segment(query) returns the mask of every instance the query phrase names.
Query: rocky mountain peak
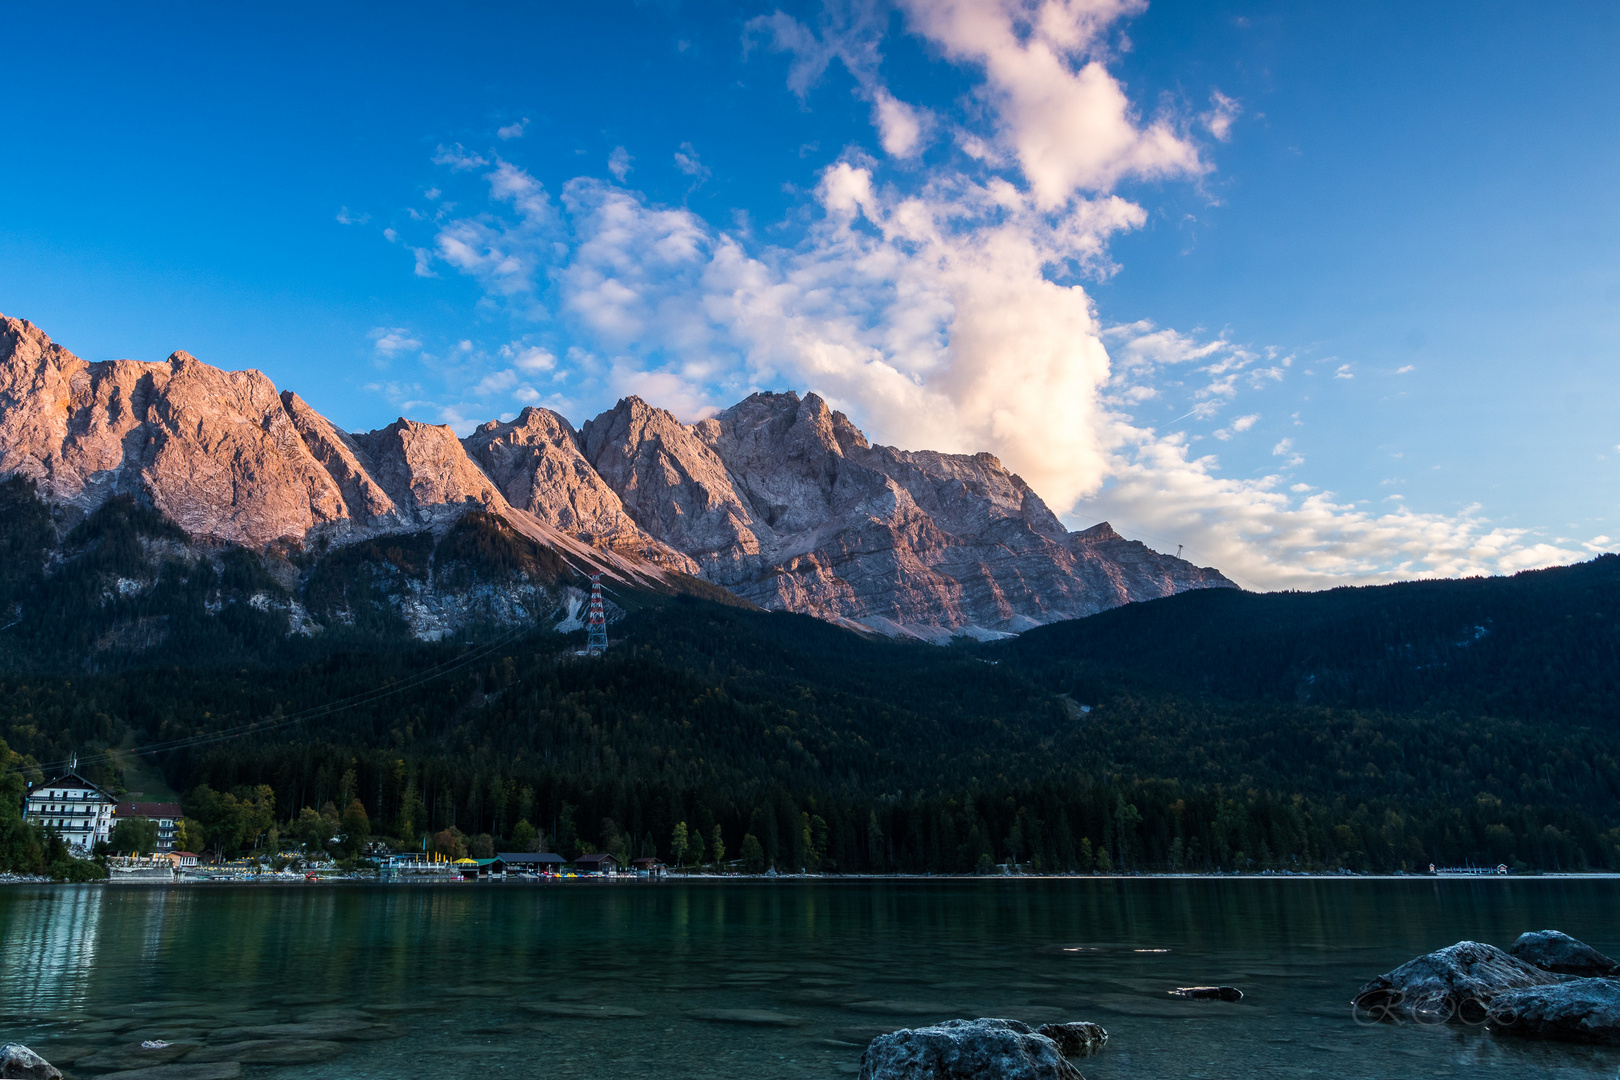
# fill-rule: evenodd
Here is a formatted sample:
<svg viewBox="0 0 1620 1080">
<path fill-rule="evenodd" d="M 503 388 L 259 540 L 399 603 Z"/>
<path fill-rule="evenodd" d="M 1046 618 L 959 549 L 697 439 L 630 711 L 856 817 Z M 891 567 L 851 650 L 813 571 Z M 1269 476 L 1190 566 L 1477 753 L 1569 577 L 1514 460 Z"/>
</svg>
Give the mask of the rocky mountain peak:
<svg viewBox="0 0 1620 1080">
<path fill-rule="evenodd" d="M 24 320 L 0 317 L 0 475 L 28 475 L 44 497 L 70 514 L 90 513 L 115 494 L 128 494 L 160 511 L 192 536 L 262 548 L 274 543 L 343 543 L 393 532 L 444 534 L 471 510 L 484 511 L 567 560 L 650 581 L 672 570 L 698 574 L 760 604 L 923 637 L 1007 632 L 1189 588 L 1230 586 L 1224 577 L 1124 539 L 1105 523 L 1071 534 L 1029 486 L 990 453 L 954 454 L 872 445 L 852 422 L 815 393 L 761 392 L 692 425 L 632 395 L 577 429 L 558 413 L 531 406 L 509 421 L 490 421 L 462 440 L 450 427 L 405 419 L 366 433 L 342 432 L 291 391 L 281 392 L 259 371 L 224 372 L 178 350 L 164 363 L 84 362 Z"/>
</svg>

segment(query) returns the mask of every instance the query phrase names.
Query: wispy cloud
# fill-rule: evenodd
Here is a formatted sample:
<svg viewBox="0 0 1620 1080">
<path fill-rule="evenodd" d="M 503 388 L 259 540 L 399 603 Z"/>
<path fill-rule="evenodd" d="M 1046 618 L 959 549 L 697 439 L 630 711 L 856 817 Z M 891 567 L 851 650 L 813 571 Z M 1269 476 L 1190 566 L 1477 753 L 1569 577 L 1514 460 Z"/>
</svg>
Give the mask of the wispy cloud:
<svg viewBox="0 0 1620 1080">
<path fill-rule="evenodd" d="M 404 328 L 377 327 L 370 331 L 369 336 L 377 353 L 383 357 L 392 358 L 404 353 L 419 351 L 422 346 L 421 341 L 411 336 L 411 332 Z"/>
<path fill-rule="evenodd" d="M 498 138 L 505 140 L 517 139 L 523 137 L 528 120 L 526 117 L 518 121 L 499 127 L 496 132 Z"/>
<path fill-rule="evenodd" d="M 683 142 L 674 155 L 674 162 L 678 170 L 694 180 L 692 191 L 702 185 L 711 175 L 711 171 L 700 159 L 697 151 L 690 142 Z"/>
<path fill-rule="evenodd" d="M 449 147 L 440 144 L 432 159 L 435 164 L 446 166 L 456 170 L 469 170 L 486 166 L 489 162 L 483 156 L 466 150 L 459 143 Z"/>
<path fill-rule="evenodd" d="M 1213 137 L 1222 142 L 1230 141 L 1232 127 L 1242 110 L 1240 103 L 1217 90 L 1213 90 L 1210 99 L 1211 108 L 1199 117 L 1200 122 Z"/>
</svg>

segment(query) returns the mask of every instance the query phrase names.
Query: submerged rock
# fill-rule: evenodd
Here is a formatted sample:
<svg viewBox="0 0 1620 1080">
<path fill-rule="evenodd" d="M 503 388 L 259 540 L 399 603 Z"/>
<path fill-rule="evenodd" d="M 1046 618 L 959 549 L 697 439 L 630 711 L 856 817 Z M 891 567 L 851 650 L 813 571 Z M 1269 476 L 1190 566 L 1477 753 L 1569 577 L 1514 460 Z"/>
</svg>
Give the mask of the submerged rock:
<svg viewBox="0 0 1620 1080">
<path fill-rule="evenodd" d="M 1355 1007 L 1373 1020 L 1408 1019 L 1440 1024 L 1455 1019 L 1477 1023 L 1486 1020 L 1492 1002 L 1504 991 L 1559 984 L 1569 977 L 1544 971 L 1490 945 L 1471 941 L 1464 941 L 1417 958 L 1361 986 L 1354 999 Z"/>
<path fill-rule="evenodd" d="M 1620 974 L 1620 966 L 1614 960 L 1583 942 L 1559 931 L 1544 930 L 1523 933 L 1508 950 L 1512 955 L 1534 966 L 1551 972 L 1579 976 L 1604 976 Z"/>
<path fill-rule="evenodd" d="M 1492 1031 L 1531 1037 L 1544 1037 L 1604 1043 L 1620 1043 L 1620 981 L 1603 978 L 1581 978 L 1549 986 L 1511 990 L 1498 994 L 1491 1005 L 1490 1016 Z"/>
<path fill-rule="evenodd" d="M 129 1070 L 147 1066 L 164 1065 L 178 1060 L 198 1047 L 197 1043 L 173 1042 L 159 1046 L 133 1045 L 122 1045 L 106 1048 L 88 1057 L 78 1059 L 75 1063 L 75 1069 L 115 1070 Z"/>
<path fill-rule="evenodd" d="M 177 1064 L 161 1065 L 103 1074 L 96 1080 L 237 1080 L 241 1075 L 241 1066 L 237 1061 L 212 1064 Z"/>
<path fill-rule="evenodd" d="M 21 1043 L 0 1043 L 0 1080 L 61 1080 L 63 1074 L 37 1053 Z"/>
<path fill-rule="evenodd" d="M 1195 1000 L 1216 1000 L 1230 1002 L 1235 1002 L 1243 1000 L 1243 993 L 1235 987 L 1227 986 L 1196 986 L 1176 988 L 1168 992 L 1172 995 Z"/>
<path fill-rule="evenodd" d="M 970 1020 L 951 1020 L 934 1026 L 896 1031 L 873 1039 L 862 1056 L 859 1080 L 1084 1080 L 1080 1073 L 1068 1062 L 1052 1039 L 1036 1032 L 1027 1025 L 1013 1020 L 985 1018 Z"/>
<path fill-rule="evenodd" d="M 1088 1022 L 1069 1022 L 1058 1024 L 1048 1024 L 1036 1029 L 1036 1033 L 1052 1040 L 1064 1056 L 1069 1058 L 1091 1056 L 1101 1051 L 1107 1042 L 1108 1034 L 1100 1025 Z"/>
<path fill-rule="evenodd" d="M 345 1053 L 345 1045 L 331 1041 L 284 1039 L 251 1040 L 201 1048 L 188 1055 L 185 1060 L 187 1064 L 234 1062 L 246 1064 L 281 1065 L 298 1065 L 324 1062 Z"/>
</svg>

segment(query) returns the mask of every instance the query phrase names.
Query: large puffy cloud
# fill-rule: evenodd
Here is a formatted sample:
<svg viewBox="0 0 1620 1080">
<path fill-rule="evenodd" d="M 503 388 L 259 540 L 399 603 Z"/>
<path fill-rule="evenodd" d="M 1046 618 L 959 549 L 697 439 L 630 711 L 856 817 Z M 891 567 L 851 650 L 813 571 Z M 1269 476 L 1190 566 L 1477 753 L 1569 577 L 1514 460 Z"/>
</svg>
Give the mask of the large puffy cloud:
<svg viewBox="0 0 1620 1080">
<path fill-rule="evenodd" d="M 480 282 L 488 302 L 527 324 L 523 344 L 546 362 L 514 363 L 512 349 L 490 357 L 491 370 L 465 383 L 497 409 L 539 400 L 594 409 L 634 392 L 693 420 L 760 388 L 815 390 L 853 416 L 875 439 L 910 448 L 995 452 L 1076 526 L 1106 519 L 1262 587 L 1313 587 L 1359 579 L 1502 571 L 1575 559 L 1575 549 L 1494 527 L 1475 510 L 1449 517 L 1395 508 L 1379 512 L 1296 482 L 1290 471 L 1304 464 L 1287 438 L 1278 444 L 1275 476 L 1230 480 L 1187 434 L 1161 434 L 1136 416 L 1147 407 L 1185 409 L 1179 419 L 1209 422 L 1288 375 L 1289 356 L 1144 324 L 1102 328 L 1082 280 L 1110 272 L 1109 239 L 1146 221 L 1144 209 L 1112 192 L 1126 178 L 1198 177 L 1209 169 L 1185 122 L 1164 115 L 1144 124 L 1106 65 L 1109 28 L 1141 6 L 1130 0 L 905 0 L 907 24 L 954 60 L 982 72 L 989 130 L 958 126 L 952 164 L 895 170 L 855 149 L 818 174 L 808 226 L 794 244 L 769 244 L 715 227 L 688 209 L 656 205 L 622 184 L 584 176 L 563 184 L 555 200 L 517 164 L 455 148 L 438 156 L 451 174 L 479 171 L 487 187 L 484 208 L 438 218 L 432 243 L 418 250 Z M 791 55 L 789 89 L 805 98 L 836 59 L 852 73 L 885 153 L 914 161 L 941 118 L 901 101 L 880 78 L 882 21 L 859 6 L 813 30 L 780 13 L 750 23 L 749 35 Z M 1226 448 L 1263 435 L 1259 411 L 1243 412 L 1210 433 Z M 1239 105 L 1216 93 L 1217 115 L 1201 123 L 1224 139 Z M 471 402 L 458 402 L 454 418 L 470 417 Z"/>
<path fill-rule="evenodd" d="M 1145 7 L 1146 3 L 1118 0 L 904 0 L 914 28 L 940 46 L 948 57 L 980 65 L 986 76 L 983 92 L 998 113 L 996 139 L 1015 155 L 1039 206 L 1058 207 L 1076 190 L 1106 192 L 1127 177 L 1164 178 L 1199 174 L 1207 170 L 1196 146 L 1166 117 L 1141 127 L 1123 87 L 1104 65 L 1105 34 L 1114 22 Z"/>
</svg>

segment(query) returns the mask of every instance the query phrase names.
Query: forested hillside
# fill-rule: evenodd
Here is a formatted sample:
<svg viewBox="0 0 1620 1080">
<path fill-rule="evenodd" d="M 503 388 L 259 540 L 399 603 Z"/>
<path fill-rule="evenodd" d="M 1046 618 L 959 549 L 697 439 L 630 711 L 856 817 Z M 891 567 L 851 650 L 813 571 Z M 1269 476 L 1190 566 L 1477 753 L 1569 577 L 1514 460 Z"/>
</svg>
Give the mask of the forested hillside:
<svg viewBox="0 0 1620 1080">
<path fill-rule="evenodd" d="M 1336 706 L 1480 715 L 1610 725 L 1620 704 L 1620 556 L 1605 555 L 1578 566 L 1526 572 L 1510 577 L 1414 582 L 1311 593 L 1252 594 L 1231 590 L 1208 591 L 1138 604 L 1028 632 L 1004 649 L 1023 666 L 1086 695 L 1092 686 L 1132 686 L 1218 696 L 1229 700 L 1315 703 Z"/>
<path fill-rule="evenodd" d="M 1378 613 L 1363 597 L 1395 596 L 1400 616 L 1377 650 L 1347 640 L 1339 673 L 1365 671 L 1401 686 L 1400 646 L 1462 649 L 1447 617 L 1402 600 L 1404 590 L 1451 596 L 1428 585 L 1305 597 L 1198 593 L 1041 631 L 1006 644 L 944 648 L 869 639 L 806 617 L 748 611 L 684 597 L 645 604 L 614 628 L 615 645 L 604 659 L 574 657 L 579 641 L 543 631 L 475 644 L 290 642 L 224 663 L 134 663 L 115 671 L 37 674 L 0 681 L 8 741 L 40 761 L 112 746 L 178 743 L 221 731 L 229 736 L 156 754 L 172 784 L 189 792 L 194 837 L 225 851 L 266 845 L 324 807 L 331 820 L 358 798 L 369 829 L 408 844 L 427 834 L 498 847 L 532 828 L 565 853 L 595 846 L 667 856 L 678 824 L 758 864 L 849 871 L 968 871 L 1011 859 L 1045 869 L 1423 868 L 1428 862 L 1511 861 L 1530 869 L 1620 865 L 1620 761 L 1612 728 L 1560 711 L 1458 711 L 1442 693 L 1400 699 L 1341 674 L 1337 702 L 1299 694 L 1278 640 L 1311 657 L 1339 655 L 1301 630 L 1297 605 L 1315 603 Z M 1563 621 L 1560 597 L 1591 598 L 1570 579 L 1608 579 L 1614 559 L 1526 580 L 1447 583 L 1457 591 L 1552 584 L 1542 622 Z M 1544 657 L 1498 651 L 1503 676 L 1546 682 Z M 1188 645 L 1159 671 L 1151 643 L 1177 625 Z M 1220 653 L 1220 678 L 1203 679 L 1204 661 L 1186 658 L 1200 641 Z M 1506 619 L 1461 600 L 1462 618 Z M 1316 619 L 1327 634 L 1354 627 L 1349 618 Z M 1237 601 L 1235 617 L 1211 616 L 1212 601 Z M 1253 635 L 1252 653 L 1226 646 L 1243 632 Z M 1427 645 L 1401 628 L 1435 626 Z M 1490 700 L 1519 700 L 1499 685 Z M 1548 637 L 1521 635 L 1530 650 Z M 1116 644 L 1107 623 L 1125 624 Z"/>
<path fill-rule="evenodd" d="M 298 843 L 320 848 L 340 833 L 351 855 L 366 834 L 466 851 L 540 842 L 569 854 L 593 847 L 712 863 L 716 852 L 758 868 L 964 873 L 1011 860 L 1041 870 L 1406 868 L 1505 861 L 1527 869 L 1620 868 L 1620 738 L 1613 723 L 1620 558 L 1503 579 L 1419 583 L 1298 595 L 1202 590 L 1036 630 L 1008 642 L 940 647 L 868 637 L 804 616 L 765 612 L 697 597 L 614 590 L 614 646 L 601 659 L 576 656 L 583 634 L 494 624 L 433 644 L 410 636 L 390 592 L 417 575 L 459 576 L 471 596 L 482 582 L 568 574 L 487 515 L 469 514 L 446 535 L 414 534 L 316 559 L 299 592 L 292 559 L 228 547 L 199 553 L 157 515 L 115 499 L 56 543 L 52 523 L 24 487 L 5 485 L 0 576 L 0 732 L 30 779 L 73 754 L 115 791 L 142 761 L 186 795 L 188 843 L 226 854 Z M 315 633 L 286 633 L 296 608 L 346 614 Z M 21 865 L 42 866 L 45 839 L 12 830 Z"/>
</svg>

